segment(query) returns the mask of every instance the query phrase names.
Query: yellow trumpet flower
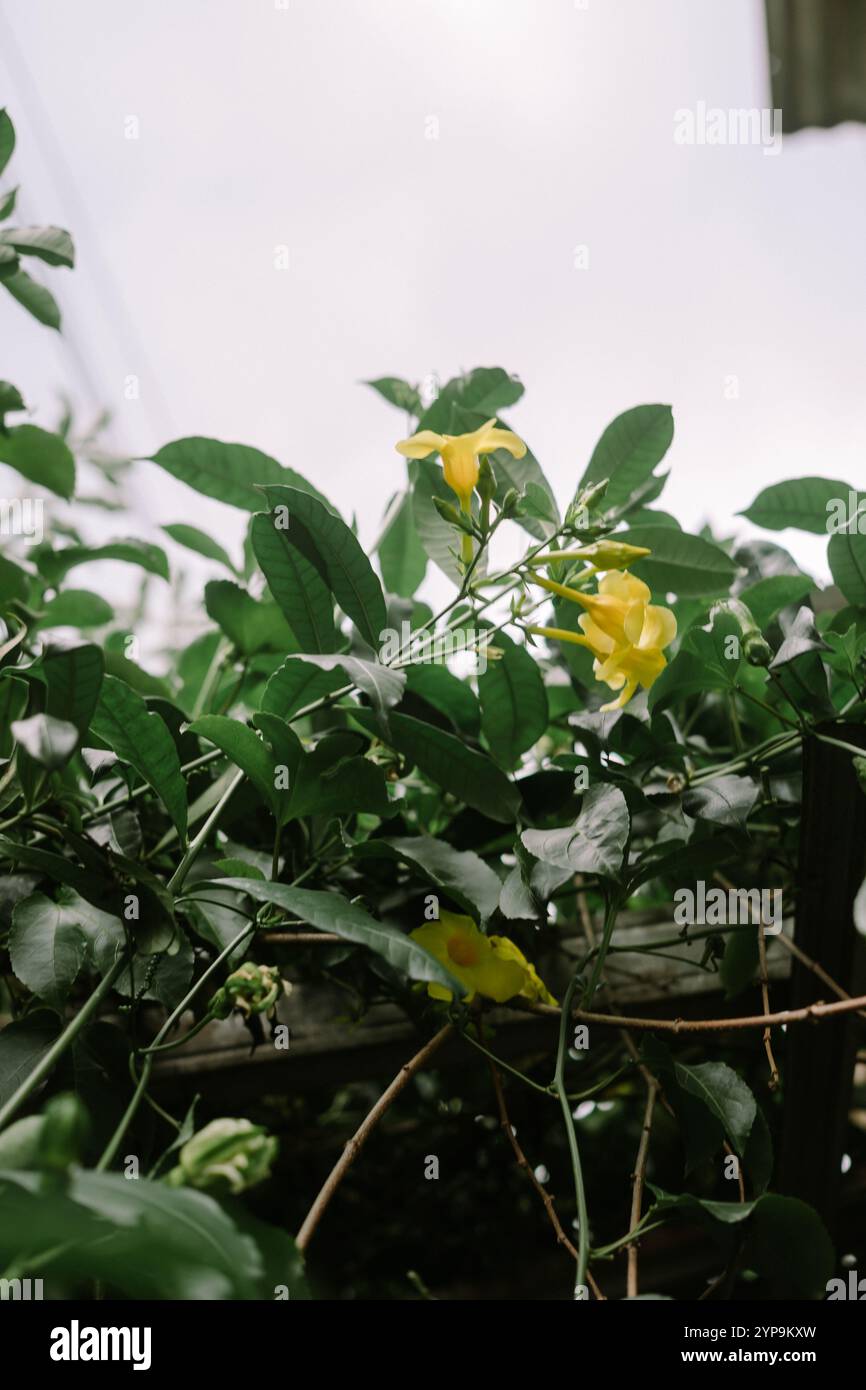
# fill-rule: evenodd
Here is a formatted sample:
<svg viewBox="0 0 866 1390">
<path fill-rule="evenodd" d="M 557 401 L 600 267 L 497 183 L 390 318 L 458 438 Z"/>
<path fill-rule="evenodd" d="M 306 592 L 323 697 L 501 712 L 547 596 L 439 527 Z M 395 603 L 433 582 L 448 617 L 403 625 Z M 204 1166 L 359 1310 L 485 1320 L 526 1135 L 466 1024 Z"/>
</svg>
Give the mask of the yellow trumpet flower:
<svg viewBox="0 0 866 1390">
<path fill-rule="evenodd" d="M 438 920 L 427 923 L 411 932 L 411 937 L 446 967 L 468 990 L 464 1002 L 470 1002 L 477 994 L 500 1003 L 519 995 L 549 1003 L 556 1003 L 530 963 L 515 944 L 506 938 L 484 935 L 471 918 L 442 910 Z M 428 982 L 428 995 L 437 1000 L 450 1001 L 453 996 L 448 988 L 436 982 Z"/>
<path fill-rule="evenodd" d="M 457 436 L 442 435 L 430 430 L 423 430 L 395 445 L 398 451 L 409 458 L 421 459 L 436 451 L 442 458 L 445 483 L 459 496 L 461 511 L 471 517 L 471 498 L 479 478 L 479 457 L 503 447 L 516 458 L 522 458 L 526 452 L 526 446 L 514 432 L 497 427 L 493 418 L 475 431 Z M 472 536 L 464 533 L 461 538 L 461 555 L 465 564 L 471 563 L 473 556 Z"/>
<path fill-rule="evenodd" d="M 526 453 L 526 445 L 511 431 L 496 427 L 494 418 L 486 422 L 476 431 L 456 436 L 442 435 L 425 429 L 396 445 L 397 451 L 409 458 L 421 459 L 436 451 L 442 458 L 445 481 L 459 498 L 464 512 L 469 512 L 471 495 L 478 481 L 480 456 L 504 448 L 516 458 L 522 458 Z"/>
<path fill-rule="evenodd" d="M 601 707 L 604 712 L 621 708 L 630 700 L 638 686 L 650 688 L 667 663 L 662 651 L 676 638 L 677 626 L 675 616 L 668 608 L 650 603 L 651 592 L 644 582 L 624 572 L 611 571 L 598 583 L 598 594 L 584 593 L 533 573 L 532 578 L 545 589 L 586 609 L 579 620 L 582 635 L 565 630 L 530 627 L 529 631 L 586 647 L 594 653 L 594 676 L 619 693 L 617 699 Z"/>
</svg>

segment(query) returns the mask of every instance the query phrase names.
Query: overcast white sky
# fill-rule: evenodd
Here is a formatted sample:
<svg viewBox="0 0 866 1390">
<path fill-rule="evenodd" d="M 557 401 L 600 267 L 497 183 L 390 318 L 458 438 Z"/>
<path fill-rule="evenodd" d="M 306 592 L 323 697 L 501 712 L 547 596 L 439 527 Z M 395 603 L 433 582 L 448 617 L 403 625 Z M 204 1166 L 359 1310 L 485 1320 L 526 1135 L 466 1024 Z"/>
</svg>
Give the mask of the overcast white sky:
<svg viewBox="0 0 866 1390">
<path fill-rule="evenodd" d="M 140 454 L 193 432 L 257 445 L 316 481 L 372 542 L 384 502 L 403 474 L 393 447 L 403 420 L 357 382 L 383 374 L 448 376 L 463 366 L 503 365 L 528 388 L 510 421 L 525 436 L 566 502 L 601 430 L 618 411 L 645 401 L 671 401 L 676 419 L 672 477 L 661 503 L 690 527 L 709 517 L 723 529 L 765 483 L 814 472 L 863 484 L 866 413 L 863 372 L 866 129 L 852 125 L 788 137 L 778 158 L 756 146 L 682 147 L 673 140 L 676 109 L 769 105 L 764 9 L 758 0 L 276 0 L 5 0 L 0 7 L 0 94 L 18 126 L 19 146 L 8 175 L 25 186 L 20 221 L 66 224 L 78 240 L 79 268 L 52 272 L 70 332 L 60 339 L 0 299 L 3 369 L 48 423 L 58 388 L 84 399 L 82 363 L 100 403 L 114 410 L 116 442 Z M 231 540 L 239 535 L 238 515 L 170 483 L 152 464 L 139 465 L 140 532 L 157 522 L 194 520 Z M 781 538 L 820 573 L 823 545 L 790 532 Z M 123 399 L 128 374 L 141 378 L 140 401 Z M 273 266 L 279 245 L 289 247 L 289 270 Z M 575 269 L 575 247 L 588 247 L 589 268 Z M 727 378 L 737 377 L 738 399 L 726 396 Z M 125 138 L 135 117 L 140 138 Z"/>
</svg>

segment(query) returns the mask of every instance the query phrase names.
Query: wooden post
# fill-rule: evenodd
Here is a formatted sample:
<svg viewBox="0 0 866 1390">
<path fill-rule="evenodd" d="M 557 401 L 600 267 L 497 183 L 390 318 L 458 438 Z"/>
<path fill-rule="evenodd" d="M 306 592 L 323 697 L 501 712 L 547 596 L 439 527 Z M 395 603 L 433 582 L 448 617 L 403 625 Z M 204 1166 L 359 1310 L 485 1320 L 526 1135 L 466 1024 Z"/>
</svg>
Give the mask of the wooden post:
<svg viewBox="0 0 866 1390">
<path fill-rule="evenodd" d="M 804 741 L 802 807 L 795 927 L 795 942 L 849 993 L 862 993 L 864 946 L 853 924 L 853 901 L 866 873 L 866 799 L 853 771 L 851 753 L 813 738 Z M 787 1030 L 784 1075 L 785 1095 L 779 1190 L 808 1202 L 820 1212 L 832 1234 L 834 1228 L 854 1064 L 855 1040 L 861 1024 L 853 1015 Z M 790 1004 L 794 1009 L 832 996 L 814 973 L 795 959 L 792 970 Z M 858 725 L 834 726 L 826 729 L 827 734 L 866 749 L 866 729 Z"/>
</svg>

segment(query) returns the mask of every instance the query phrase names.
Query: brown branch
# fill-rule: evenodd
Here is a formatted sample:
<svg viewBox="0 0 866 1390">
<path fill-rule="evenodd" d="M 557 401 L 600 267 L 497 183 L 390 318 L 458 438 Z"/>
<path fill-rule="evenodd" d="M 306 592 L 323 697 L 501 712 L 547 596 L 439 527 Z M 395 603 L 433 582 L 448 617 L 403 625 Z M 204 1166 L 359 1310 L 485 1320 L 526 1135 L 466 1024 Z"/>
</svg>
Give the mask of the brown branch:
<svg viewBox="0 0 866 1390">
<path fill-rule="evenodd" d="M 629 1228 L 633 1229 L 640 1223 L 644 1184 L 654 1109 L 658 1093 L 656 1084 L 649 1084 L 647 1092 L 647 1098 L 633 1180 L 632 1199 Z M 638 1291 L 638 1253 L 637 1242 L 633 1241 L 627 1248 L 627 1297 L 636 1298 Z"/>
<path fill-rule="evenodd" d="M 453 1032 L 453 1025 L 447 1024 L 425 1044 L 401 1070 L 380 1097 L 346 1145 L 341 1155 L 314 1201 L 296 1237 L 296 1245 L 301 1251 L 305 1251 L 330 1201 L 373 1129 L 414 1075 L 426 1065 L 430 1058 Z"/>
<path fill-rule="evenodd" d="M 797 1009 L 785 1010 L 770 1014 L 699 1020 L 652 1018 L 607 1015 L 576 1009 L 571 1012 L 575 1021 L 621 1029 L 626 1028 L 642 1031 L 663 1031 L 678 1034 L 758 1028 L 804 1022 L 856 1011 L 866 1008 L 866 994 L 832 1003 L 819 1002 Z M 559 1018 L 560 1008 L 534 1001 L 516 999 L 507 1002 L 509 1006 L 527 1012 Z"/>
<path fill-rule="evenodd" d="M 759 911 L 757 923 L 749 905 L 749 913 L 752 924 L 757 926 L 760 984 L 763 1009 L 766 1016 L 770 1015 L 769 990 L 765 933 L 765 924 L 762 912 Z M 771 1031 L 769 1025 L 764 1028 L 762 1040 L 770 1072 L 769 1090 L 774 1091 L 779 1088 L 780 1077 L 772 1046 Z M 733 883 L 722 871 L 716 870 L 713 878 L 729 891 L 736 891 Z"/>
<path fill-rule="evenodd" d="M 578 1251 L 564 1231 L 555 1208 L 552 1195 L 547 1192 L 536 1176 L 518 1141 L 508 1113 L 500 1073 L 492 1060 L 488 1060 L 499 1112 L 500 1126 L 508 1139 L 514 1154 L 518 1167 L 524 1171 L 544 1204 L 545 1211 L 555 1233 L 557 1242 L 562 1245 L 577 1262 Z M 588 1270 L 587 1278 L 597 1299 L 603 1300 L 604 1296 Z"/>
<path fill-rule="evenodd" d="M 851 999 L 850 995 L 843 987 L 839 985 L 819 963 L 810 957 L 790 938 L 781 932 L 777 938 L 780 944 L 803 965 L 812 972 L 840 999 Z M 858 1017 L 866 1019 L 866 1010 L 858 1010 Z"/>
</svg>

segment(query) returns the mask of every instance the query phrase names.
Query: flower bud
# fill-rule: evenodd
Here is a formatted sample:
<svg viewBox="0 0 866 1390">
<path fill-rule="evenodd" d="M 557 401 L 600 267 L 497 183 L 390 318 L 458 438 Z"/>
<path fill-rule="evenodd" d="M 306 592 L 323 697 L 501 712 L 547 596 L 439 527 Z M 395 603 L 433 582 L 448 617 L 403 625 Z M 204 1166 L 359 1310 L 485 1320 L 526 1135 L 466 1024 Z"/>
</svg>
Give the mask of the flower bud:
<svg viewBox="0 0 866 1390">
<path fill-rule="evenodd" d="M 749 608 L 739 599 L 732 598 L 715 603 L 710 613 L 711 623 L 718 614 L 726 614 L 734 619 L 740 627 L 743 640 L 743 654 L 749 664 L 759 667 L 768 667 L 772 658 L 772 651 L 762 634 Z"/>
<path fill-rule="evenodd" d="M 496 486 L 496 481 L 493 469 L 488 457 L 484 457 L 480 460 L 478 479 L 476 485 L 476 489 L 482 501 L 489 501 L 495 496 Z"/>
<path fill-rule="evenodd" d="M 227 978 L 224 985 L 214 993 L 209 1004 L 209 1011 L 214 1017 L 225 1019 L 236 1009 L 245 1015 L 269 1013 L 274 1009 L 281 994 L 290 992 L 290 988 L 281 978 L 278 967 L 246 962 Z"/>
<path fill-rule="evenodd" d="M 474 529 L 469 518 L 460 512 L 451 504 L 444 499 L 434 495 L 432 500 L 439 516 L 447 523 L 465 532 L 470 535 L 474 535 Z"/>
<path fill-rule="evenodd" d="M 236 1195 L 268 1178 L 278 1151 L 278 1141 L 261 1127 L 245 1119 L 221 1118 L 211 1122 L 184 1144 L 180 1151 L 179 1164 L 166 1175 L 165 1181 L 172 1187 L 185 1186 L 218 1193 Z"/>
</svg>

